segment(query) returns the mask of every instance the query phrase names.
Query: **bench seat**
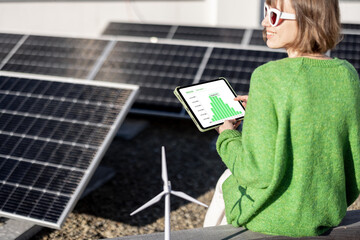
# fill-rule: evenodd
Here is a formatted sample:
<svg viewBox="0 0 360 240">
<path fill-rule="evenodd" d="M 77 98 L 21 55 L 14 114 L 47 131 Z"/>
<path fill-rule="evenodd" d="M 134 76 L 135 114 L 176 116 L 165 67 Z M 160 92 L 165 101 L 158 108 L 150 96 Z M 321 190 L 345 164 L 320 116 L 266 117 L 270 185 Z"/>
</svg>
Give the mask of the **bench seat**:
<svg viewBox="0 0 360 240">
<path fill-rule="evenodd" d="M 348 211 L 345 217 L 339 226 L 332 229 L 322 236 L 310 237 L 295 238 L 279 236 L 266 235 L 249 231 L 249 230 L 242 228 L 235 228 L 230 225 L 202 228 L 186 230 L 174 231 L 171 232 L 171 240 L 241 240 L 264 239 L 279 239 L 284 240 L 289 239 L 319 239 L 360 240 L 360 210 L 356 210 L 352 211 Z M 112 239 L 121 240 L 164 240 L 164 234 L 162 233 L 155 233 L 146 235 L 130 236 Z"/>
</svg>

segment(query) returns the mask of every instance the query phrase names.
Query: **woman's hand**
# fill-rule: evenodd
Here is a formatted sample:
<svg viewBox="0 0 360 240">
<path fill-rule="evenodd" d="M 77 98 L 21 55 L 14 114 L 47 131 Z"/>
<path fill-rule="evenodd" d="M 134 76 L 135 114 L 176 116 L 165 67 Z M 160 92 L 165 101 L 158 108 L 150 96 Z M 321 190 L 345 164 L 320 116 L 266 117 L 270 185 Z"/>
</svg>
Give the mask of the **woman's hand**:
<svg viewBox="0 0 360 240">
<path fill-rule="evenodd" d="M 225 120 L 225 122 L 221 125 L 218 127 L 214 129 L 220 134 L 225 130 L 234 130 L 238 128 L 241 123 L 241 120 L 238 121 L 234 119 L 232 120 Z"/>
<path fill-rule="evenodd" d="M 241 102 L 245 109 L 247 104 L 248 99 L 248 95 L 239 95 L 235 98 L 233 99 L 236 101 L 241 101 Z"/>
</svg>

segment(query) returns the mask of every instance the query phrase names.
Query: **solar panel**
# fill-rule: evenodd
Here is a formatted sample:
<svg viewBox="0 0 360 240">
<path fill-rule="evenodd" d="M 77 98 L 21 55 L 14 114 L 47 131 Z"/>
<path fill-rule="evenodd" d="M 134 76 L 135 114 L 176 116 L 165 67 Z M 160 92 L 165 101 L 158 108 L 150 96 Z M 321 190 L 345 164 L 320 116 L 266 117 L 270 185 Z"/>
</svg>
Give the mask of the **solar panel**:
<svg viewBox="0 0 360 240">
<path fill-rule="evenodd" d="M 0 33 L 0 62 L 4 62 L 3 61 L 14 48 L 19 41 L 22 37 L 24 35 L 12 34 Z"/>
<path fill-rule="evenodd" d="M 73 79 L 43 77 L 5 73 L 0 72 L 0 215 L 7 217 L 30 221 L 36 224 L 59 229 L 66 217 L 75 204 L 98 164 L 130 107 L 138 90 L 137 86 L 115 84 Z"/>
<path fill-rule="evenodd" d="M 186 40 L 209 42 L 211 42 L 241 44 L 245 31 L 244 29 L 234 28 L 213 27 L 197 26 L 170 25 L 154 24 L 129 23 L 121 22 L 110 22 L 106 29 L 104 30 L 103 35 L 120 36 L 152 37 Z"/>
<path fill-rule="evenodd" d="M 141 93 L 134 104 L 134 108 L 155 111 L 164 111 L 174 113 L 181 112 L 182 106 L 176 98 L 173 93 L 176 86 L 191 84 L 195 78 L 206 51 L 206 47 L 201 47 L 182 45 L 159 44 L 135 42 L 125 42 L 119 41 L 116 44 L 94 79 L 106 81 L 135 84 L 141 86 Z"/>
<path fill-rule="evenodd" d="M 283 58 L 287 57 L 286 53 L 279 52 L 261 51 L 241 49 L 219 48 L 214 48 L 206 66 L 202 76 L 201 81 L 211 80 L 220 77 L 224 77 L 230 82 L 237 94 L 247 94 L 249 90 L 250 80 L 251 75 L 254 70 L 259 66 L 269 61 Z"/>
<path fill-rule="evenodd" d="M 16 52 L 3 67 L 1 70 L 47 75 L 52 75 L 66 77 L 83 78 L 87 78 L 94 66 L 97 60 L 101 55 L 109 41 L 101 40 L 71 38 L 42 36 L 29 36 Z"/>
<path fill-rule="evenodd" d="M 352 30 L 360 30 L 360 24 L 353 24 L 347 23 L 343 23 L 342 26 L 343 29 Z"/>
<path fill-rule="evenodd" d="M 102 35 L 122 36 L 120 35 L 126 36 L 149 37 L 167 38 L 168 35 L 172 26 L 171 25 L 149 24 L 134 23 L 116 22 L 110 22 L 104 31 Z"/>
<path fill-rule="evenodd" d="M 254 29 L 251 37 L 250 42 L 249 44 L 252 45 L 266 46 L 266 44 L 263 39 L 263 30 Z"/>
<path fill-rule="evenodd" d="M 245 31 L 244 29 L 229 28 L 209 27 L 187 26 L 179 26 L 175 32 L 173 39 L 194 40 L 194 41 L 217 42 L 228 43 L 241 44 Z"/>
<path fill-rule="evenodd" d="M 346 34 L 342 35 L 344 36 L 343 40 L 339 43 L 335 49 L 335 50 L 331 51 L 331 57 L 335 57 L 348 60 L 351 64 L 353 64 L 358 73 L 360 74 L 360 35 L 352 34 Z"/>
</svg>

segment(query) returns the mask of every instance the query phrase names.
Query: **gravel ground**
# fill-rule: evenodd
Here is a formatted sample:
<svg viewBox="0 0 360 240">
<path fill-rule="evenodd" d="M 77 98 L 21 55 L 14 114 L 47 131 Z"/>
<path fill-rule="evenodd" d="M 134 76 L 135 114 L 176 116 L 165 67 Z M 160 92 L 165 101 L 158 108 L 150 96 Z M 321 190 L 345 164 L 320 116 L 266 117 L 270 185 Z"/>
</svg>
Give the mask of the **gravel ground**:
<svg viewBox="0 0 360 240">
<path fill-rule="evenodd" d="M 154 205 L 132 217 L 128 214 L 162 191 L 161 166 L 161 146 L 165 146 L 166 150 L 169 179 L 174 190 L 182 191 L 207 204 L 210 203 L 216 181 L 225 169 L 224 165 L 220 160 L 215 150 L 214 142 L 218 133 L 214 131 L 200 133 L 191 120 L 164 118 L 146 117 L 132 114 L 129 118 L 144 119 L 148 122 L 148 126 L 136 137 L 130 140 L 115 138 L 103 159 L 101 165 L 112 167 L 117 172 L 114 178 L 78 202 L 72 213 L 70 214 L 61 230 L 44 229 L 31 239 L 34 240 L 46 240 L 53 239 L 72 240 L 112 238 L 124 236 L 144 234 L 163 231 L 164 214 L 163 201 Z M 171 230 L 181 230 L 202 227 L 203 220 L 207 209 L 176 197 L 171 197 Z M 352 209 L 360 209 L 360 198 L 349 208 Z"/>
</svg>

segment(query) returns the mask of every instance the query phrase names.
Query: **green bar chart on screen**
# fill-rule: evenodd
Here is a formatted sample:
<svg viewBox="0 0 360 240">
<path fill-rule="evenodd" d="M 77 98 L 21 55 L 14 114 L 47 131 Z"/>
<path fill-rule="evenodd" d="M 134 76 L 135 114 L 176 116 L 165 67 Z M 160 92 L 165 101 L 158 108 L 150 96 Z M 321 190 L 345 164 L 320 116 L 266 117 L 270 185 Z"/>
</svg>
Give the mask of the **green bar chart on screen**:
<svg viewBox="0 0 360 240">
<path fill-rule="evenodd" d="M 222 99 L 215 94 L 209 96 L 211 103 L 210 103 L 212 107 L 211 110 L 213 113 L 212 121 L 216 121 L 234 116 L 242 113 L 240 112 L 242 111 L 236 111 L 222 100 Z"/>
</svg>

